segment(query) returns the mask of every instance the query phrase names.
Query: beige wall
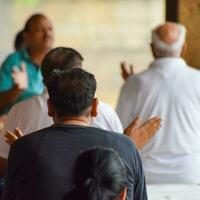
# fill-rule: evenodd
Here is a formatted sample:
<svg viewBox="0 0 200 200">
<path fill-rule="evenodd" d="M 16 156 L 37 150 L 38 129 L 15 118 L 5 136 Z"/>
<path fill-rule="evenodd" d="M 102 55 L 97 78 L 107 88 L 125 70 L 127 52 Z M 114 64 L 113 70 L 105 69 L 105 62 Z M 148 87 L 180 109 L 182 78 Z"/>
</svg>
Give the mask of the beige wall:
<svg viewBox="0 0 200 200">
<path fill-rule="evenodd" d="M 186 27 L 188 32 L 187 35 L 187 50 L 184 56 L 188 64 L 197 68 L 200 68 L 200 0 L 179 0 L 179 19 L 180 23 L 183 23 Z"/>
<path fill-rule="evenodd" d="M 0 19 L 2 19 L 0 29 L 2 37 L 0 39 L 0 60 L 2 61 L 8 53 L 13 50 L 12 44 L 15 33 L 22 28 L 24 22 L 28 16 L 35 12 L 43 12 L 52 20 L 55 28 L 55 46 L 65 46 L 72 47 L 80 51 L 83 55 L 85 59 L 84 66 L 87 70 L 95 74 L 98 84 L 97 96 L 102 100 L 107 102 L 115 107 L 118 96 L 119 90 L 123 82 L 120 76 L 119 62 L 125 60 L 135 63 L 135 70 L 137 73 L 147 68 L 152 59 L 151 51 L 149 47 L 150 39 L 150 32 L 153 27 L 164 21 L 164 0 L 75 0 L 60 0 L 56 1 L 52 0 L 16 0 L 11 2 L 6 0 L 0 0 Z M 24 2 L 33 2 L 31 4 Z"/>
</svg>

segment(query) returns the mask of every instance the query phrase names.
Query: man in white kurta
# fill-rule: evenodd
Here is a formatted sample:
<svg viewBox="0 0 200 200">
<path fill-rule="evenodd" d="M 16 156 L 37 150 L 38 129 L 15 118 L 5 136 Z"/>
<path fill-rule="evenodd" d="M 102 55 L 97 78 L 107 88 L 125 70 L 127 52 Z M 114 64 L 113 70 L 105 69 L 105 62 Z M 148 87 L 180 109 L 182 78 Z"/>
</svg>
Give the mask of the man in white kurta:
<svg viewBox="0 0 200 200">
<path fill-rule="evenodd" d="M 130 76 L 126 82 L 122 87 L 117 107 L 117 112 L 122 122 L 123 127 L 126 127 L 134 116 L 140 115 L 141 119 L 146 120 L 152 116 L 159 115 L 162 119 L 162 126 L 154 138 L 153 138 L 144 146 L 140 152 L 147 181 L 147 183 L 186 183 L 193 184 L 200 183 L 200 72 L 188 66 L 184 60 L 180 57 L 182 51 L 184 47 L 185 37 L 185 30 L 183 26 L 172 23 L 167 23 L 156 28 L 152 34 L 152 48 L 155 59 L 150 65 L 147 70 L 137 75 Z"/>
</svg>

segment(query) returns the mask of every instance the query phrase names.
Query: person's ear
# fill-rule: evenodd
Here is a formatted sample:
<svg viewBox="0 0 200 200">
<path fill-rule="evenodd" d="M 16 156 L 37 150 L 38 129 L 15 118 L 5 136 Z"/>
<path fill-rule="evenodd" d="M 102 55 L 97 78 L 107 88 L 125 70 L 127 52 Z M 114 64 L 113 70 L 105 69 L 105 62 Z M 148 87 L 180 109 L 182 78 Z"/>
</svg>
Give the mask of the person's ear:
<svg viewBox="0 0 200 200">
<path fill-rule="evenodd" d="M 54 107 L 50 99 L 47 100 L 48 114 L 51 118 L 52 117 L 56 114 L 55 113 Z"/>
<path fill-rule="evenodd" d="M 91 114 L 92 117 L 96 117 L 98 113 L 97 109 L 98 107 L 98 99 L 96 98 L 94 98 L 92 103 Z"/>
<path fill-rule="evenodd" d="M 187 42 L 185 42 L 182 48 L 181 55 L 181 57 L 185 57 L 184 56 L 187 50 Z"/>
<path fill-rule="evenodd" d="M 127 192 L 127 188 L 124 188 L 120 193 L 119 200 L 126 200 Z"/>
</svg>

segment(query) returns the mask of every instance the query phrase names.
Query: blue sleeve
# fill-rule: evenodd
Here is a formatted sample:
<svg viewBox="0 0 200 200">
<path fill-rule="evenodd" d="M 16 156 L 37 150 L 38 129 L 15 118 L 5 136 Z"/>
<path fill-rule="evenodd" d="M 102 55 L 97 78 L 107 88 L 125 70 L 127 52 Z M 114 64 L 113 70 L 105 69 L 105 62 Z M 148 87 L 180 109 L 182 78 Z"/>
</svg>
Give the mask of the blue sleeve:
<svg viewBox="0 0 200 200">
<path fill-rule="evenodd" d="M 134 188 L 134 195 L 135 193 L 134 198 L 136 200 L 146 200 L 148 199 L 147 195 L 146 182 L 144 173 L 142 164 L 140 156 L 137 150 L 136 149 L 136 154 L 135 154 L 137 162 L 136 167 L 135 165 L 136 169 L 135 183 Z"/>
<path fill-rule="evenodd" d="M 126 199 L 133 200 L 148 200 L 147 193 L 145 177 L 141 160 L 140 156 L 135 146 L 132 141 L 129 140 L 129 144 L 127 144 L 128 150 L 128 154 L 126 149 L 126 152 L 128 161 L 127 164 L 128 165 L 127 170 L 129 181 L 129 183 L 132 183 L 133 190 L 128 190 L 127 196 L 131 197 L 132 196 L 132 198 L 128 198 Z M 132 191 L 132 194 L 131 193 Z"/>
<path fill-rule="evenodd" d="M 0 70 L 0 92 L 6 91 L 12 88 L 14 85 L 12 77 L 12 71 L 15 66 L 20 67 L 20 60 L 15 57 L 17 56 L 13 54 L 9 56 L 8 56 L 4 62 L 2 64 Z"/>
<path fill-rule="evenodd" d="M 121 137 L 127 137 L 126 138 L 126 140 L 122 139 L 120 140 L 121 144 L 120 149 L 121 153 L 120 155 L 126 167 L 128 176 L 128 182 L 127 189 L 128 187 L 127 194 L 127 200 L 148 200 L 147 194 L 145 177 L 144 173 L 140 156 L 134 144 L 127 136 L 121 135 Z"/>
</svg>

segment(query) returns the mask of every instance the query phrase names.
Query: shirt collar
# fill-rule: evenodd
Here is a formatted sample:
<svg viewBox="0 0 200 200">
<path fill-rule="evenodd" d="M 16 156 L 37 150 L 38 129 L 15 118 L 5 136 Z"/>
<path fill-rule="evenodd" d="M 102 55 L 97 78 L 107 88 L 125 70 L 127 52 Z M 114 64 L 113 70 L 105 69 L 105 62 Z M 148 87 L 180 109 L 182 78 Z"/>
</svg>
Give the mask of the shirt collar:
<svg viewBox="0 0 200 200">
<path fill-rule="evenodd" d="M 24 59 L 25 60 L 29 61 L 27 62 L 34 64 L 39 70 L 39 66 L 32 61 L 30 57 L 26 48 L 24 48 L 20 50 L 20 52 L 22 56 Z"/>
<path fill-rule="evenodd" d="M 151 67 L 162 68 L 168 68 L 166 69 L 174 68 L 172 69 L 177 68 L 186 67 L 187 65 L 184 59 L 183 59 L 179 57 L 166 57 L 164 58 L 159 58 L 154 61 L 150 64 L 150 69 Z"/>
<path fill-rule="evenodd" d="M 27 51 L 28 50 L 24 48 L 20 50 L 22 57 L 27 60 L 30 61 L 30 59 L 29 55 Z"/>
</svg>

